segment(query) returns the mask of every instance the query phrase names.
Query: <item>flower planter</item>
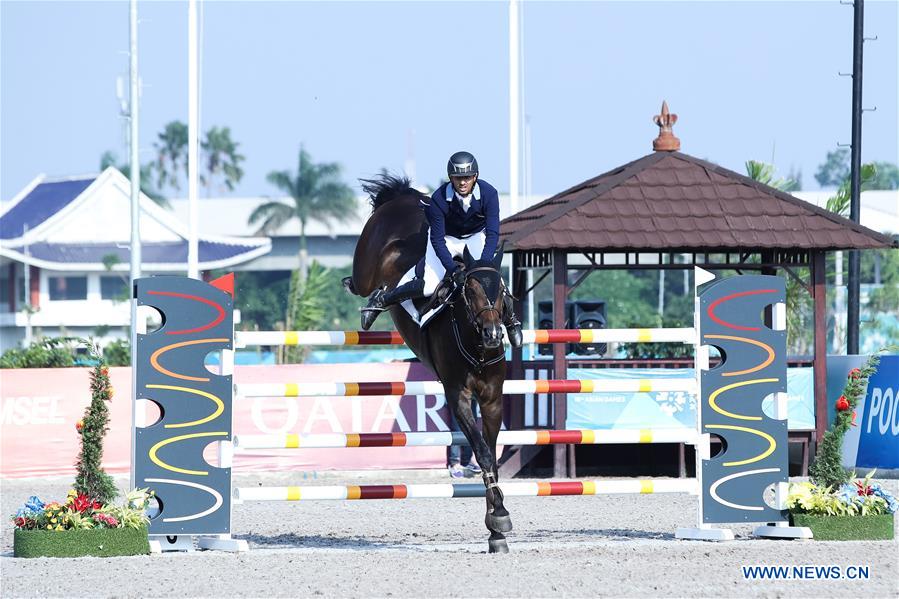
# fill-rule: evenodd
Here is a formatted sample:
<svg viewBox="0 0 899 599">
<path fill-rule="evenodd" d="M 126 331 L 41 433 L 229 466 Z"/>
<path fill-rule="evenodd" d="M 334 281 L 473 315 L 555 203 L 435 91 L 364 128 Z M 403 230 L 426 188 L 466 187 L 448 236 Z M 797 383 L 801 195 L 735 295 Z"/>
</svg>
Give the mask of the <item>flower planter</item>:
<svg viewBox="0 0 899 599">
<path fill-rule="evenodd" d="M 791 525 L 810 528 L 816 540 L 890 540 L 894 538 L 894 527 L 893 514 L 888 514 L 857 516 L 842 516 L 820 515 L 798 513 L 791 515 Z"/>
<path fill-rule="evenodd" d="M 75 529 L 62 531 L 14 529 L 14 557 L 76 557 L 89 556 L 104 557 L 149 554 L 150 550 L 147 527 L 137 528 L 115 528 Z"/>
</svg>

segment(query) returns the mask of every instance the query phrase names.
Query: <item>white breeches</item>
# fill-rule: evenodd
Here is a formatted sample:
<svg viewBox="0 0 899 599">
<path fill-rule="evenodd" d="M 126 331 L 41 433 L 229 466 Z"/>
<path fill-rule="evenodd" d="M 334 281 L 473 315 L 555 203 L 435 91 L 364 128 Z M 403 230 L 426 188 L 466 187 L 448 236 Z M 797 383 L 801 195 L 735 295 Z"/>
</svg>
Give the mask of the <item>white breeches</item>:
<svg viewBox="0 0 899 599">
<path fill-rule="evenodd" d="M 424 270 L 424 293 L 427 297 L 433 293 L 446 272 L 432 245 L 429 230 L 426 252 Z M 486 240 L 486 234 L 483 230 L 464 239 L 460 239 L 452 236 L 445 236 L 448 251 L 453 257 L 462 256 L 466 246 L 473 258 L 480 259 Z M 398 285 L 403 284 L 415 278 L 415 266 L 403 276 Z"/>
</svg>

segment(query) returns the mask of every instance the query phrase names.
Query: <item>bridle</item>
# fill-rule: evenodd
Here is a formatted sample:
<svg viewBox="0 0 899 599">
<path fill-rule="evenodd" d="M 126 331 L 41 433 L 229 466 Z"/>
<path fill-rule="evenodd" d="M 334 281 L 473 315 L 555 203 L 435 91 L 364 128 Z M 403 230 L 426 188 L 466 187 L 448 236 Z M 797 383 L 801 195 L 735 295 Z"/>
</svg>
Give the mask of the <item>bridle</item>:
<svg viewBox="0 0 899 599">
<path fill-rule="evenodd" d="M 472 306 L 465 291 L 466 284 L 471 275 L 477 272 L 489 272 L 495 274 L 499 282 L 499 294 L 501 295 L 504 290 L 504 284 L 498 270 L 492 267 L 477 267 L 465 272 L 465 280 L 461 294 L 466 307 L 466 313 L 471 324 L 481 329 L 482 328 L 478 320 L 483 313 L 488 311 L 492 311 L 496 312 L 498 317 L 501 318 L 501 313 L 495 306 L 495 304 L 491 304 L 488 298 L 488 305 L 476 312 Z"/>
<path fill-rule="evenodd" d="M 499 281 L 499 298 L 505 291 L 505 285 L 498 269 L 487 266 L 473 268 L 466 271 L 464 282 L 459 291 L 465 306 L 465 312 L 470 324 L 482 334 L 477 337 L 482 338 L 483 327 L 479 320 L 482 314 L 489 311 L 494 311 L 500 319 L 502 313 L 495 307 L 495 303 L 488 302 L 487 306 L 476 311 L 469 300 L 466 290 L 468 279 L 476 272 L 490 272 L 496 275 Z M 461 354 L 473 367 L 476 373 L 480 373 L 483 368 L 497 363 L 505 359 L 505 352 L 501 343 L 498 355 L 488 360 L 485 356 L 487 350 L 479 340 L 476 345 L 477 358 L 469 351 L 465 347 L 462 341 L 454 310 L 451 310 L 453 331 L 457 346 Z"/>
</svg>

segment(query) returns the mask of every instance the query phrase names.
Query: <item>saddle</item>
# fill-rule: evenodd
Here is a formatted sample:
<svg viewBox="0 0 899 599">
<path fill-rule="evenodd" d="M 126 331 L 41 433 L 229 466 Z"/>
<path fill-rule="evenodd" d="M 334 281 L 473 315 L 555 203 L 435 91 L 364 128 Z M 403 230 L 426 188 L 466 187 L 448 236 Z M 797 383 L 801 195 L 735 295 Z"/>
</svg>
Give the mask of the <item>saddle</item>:
<svg viewBox="0 0 899 599">
<path fill-rule="evenodd" d="M 436 314 L 442 311 L 445 306 L 450 304 L 457 288 L 448 279 L 443 279 L 438 284 L 433 293 L 429 296 L 403 302 L 404 307 L 409 314 L 418 324 L 420 328 L 424 328 Z M 424 277 L 425 258 L 423 256 L 415 268 L 415 276 L 420 279 Z"/>
<path fill-rule="evenodd" d="M 423 315 L 444 305 L 450 302 L 454 289 L 451 283 L 444 279 L 438 285 L 434 292 L 428 297 L 418 298 L 413 300 L 413 304 L 420 315 Z"/>
</svg>

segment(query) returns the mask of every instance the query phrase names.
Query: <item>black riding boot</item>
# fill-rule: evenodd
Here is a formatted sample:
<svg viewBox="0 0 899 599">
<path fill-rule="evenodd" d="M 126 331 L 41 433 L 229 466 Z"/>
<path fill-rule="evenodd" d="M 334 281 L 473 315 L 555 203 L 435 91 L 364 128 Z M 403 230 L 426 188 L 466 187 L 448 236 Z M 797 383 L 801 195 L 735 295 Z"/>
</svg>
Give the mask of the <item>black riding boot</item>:
<svg viewBox="0 0 899 599">
<path fill-rule="evenodd" d="M 507 294 L 503 297 L 504 307 L 504 314 L 503 323 L 506 328 L 507 334 L 511 345 L 517 348 L 522 346 L 522 326 L 514 314 L 513 304 L 511 296 Z"/>
<path fill-rule="evenodd" d="M 418 298 L 424 296 L 424 279 L 418 279 L 416 278 L 390 291 L 379 289 L 374 292 L 370 298 L 366 306 L 360 309 L 361 313 L 361 325 L 363 330 L 368 330 L 374 322 L 379 314 L 390 306 L 406 300 Z"/>
</svg>

